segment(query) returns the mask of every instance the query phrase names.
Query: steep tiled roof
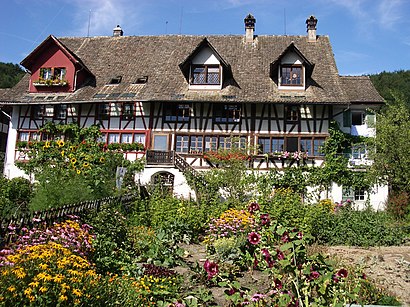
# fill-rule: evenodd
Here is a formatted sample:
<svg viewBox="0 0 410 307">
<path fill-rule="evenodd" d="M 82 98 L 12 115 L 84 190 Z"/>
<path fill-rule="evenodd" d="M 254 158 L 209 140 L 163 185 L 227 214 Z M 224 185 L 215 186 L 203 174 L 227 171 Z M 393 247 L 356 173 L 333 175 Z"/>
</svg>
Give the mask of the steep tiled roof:
<svg viewBox="0 0 410 307">
<path fill-rule="evenodd" d="M 383 99 L 380 95 L 375 89 L 369 77 L 367 76 L 341 76 L 341 80 L 344 89 L 347 95 L 349 100 L 353 103 L 365 103 L 374 102 L 383 103 Z"/>
<path fill-rule="evenodd" d="M 207 36 L 163 35 L 165 36 L 134 36 L 75 38 L 59 38 L 60 42 L 82 61 L 95 77 L 95 81 L 65 96 L 61 101 L 98 101 L 102 98 L 108 100 L 133 100 L 170 101 L 174 100 L 207 101 L 270 102 L 348 103 L 352 101 L 381 102 L 381 98 L 370 83 L 362 82 L 362 77 L 357 77 L 361 84 L 366 84 L 366 90 L 358 89 L 355 82 L 350 82 L 350 77 L 340 77 L 338 73 L 328 36 L 319 36 L 316 42 L 308 42 L 306 36 L 256 36 L 254 44 L 245 44 L 243 35 Z M 179 65 L 184 62 L 205 38 L 231 68 L 232 78 L 224 83 L 222 90 L 190 90 L 186 79 Z M 277 85 L 270 76 L 270 66 L 292 43 L 314 67 L 306 91 L 279 90 Z M 28 94 L 28 75 L 6 95 L 0 95 L 0 102 L 30 102 L 36 94 Z M 123 76 L 120 85 L 107 85 L 108 80 L 116 76 Z M 144 84 L 133 84 L 137 78 L 148 75 L 148 82 Z"/>
</svg>

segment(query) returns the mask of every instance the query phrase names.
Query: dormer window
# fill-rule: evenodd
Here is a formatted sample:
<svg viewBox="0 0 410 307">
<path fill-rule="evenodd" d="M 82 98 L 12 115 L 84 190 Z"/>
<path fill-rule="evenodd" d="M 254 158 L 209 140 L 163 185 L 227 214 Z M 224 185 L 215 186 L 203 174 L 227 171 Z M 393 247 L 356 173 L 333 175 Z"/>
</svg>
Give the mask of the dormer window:
<svg viewBox="0 0 410 307">
<path fill-rule="evenodd" d="M 191 71 L 191 84 L 194 85 L 220 85 L 221 76 L 220 71 L 220 66 L 218 65 L 193 65 Z"/>
<path fill-rule="evenodd" d="M 303 86 L 303 69 L 302 65 L 286 65 L 286 64 L 281 66 L 280 84 L 283 86 Z"/>
</svg>

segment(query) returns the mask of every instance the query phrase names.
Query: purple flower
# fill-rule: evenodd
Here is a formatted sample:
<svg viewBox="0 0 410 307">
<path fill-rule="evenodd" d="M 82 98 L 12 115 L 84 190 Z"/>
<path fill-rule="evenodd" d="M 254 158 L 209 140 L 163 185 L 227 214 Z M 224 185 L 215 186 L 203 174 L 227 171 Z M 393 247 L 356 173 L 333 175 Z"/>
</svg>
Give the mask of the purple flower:
<svg viewBox="0 0 410 307">
<path fill-rule="evenodd" d="M 251 244 L 255 245 L 259 243 L 261 239 L 261 235 L 255 232 L 252 232 L 248 234 L 248 240 Z"/>
<path fill-rule="evenodd" d="M 346 278 L 348 275 L 348 271 L 345 269 L 343 268 L 339 270 L 336 275 L 342 278 Z"/>
<path fill-rule="evenodd" d="M 204 268 L 208 275 L 208 280 L 217 275 L 219 271 L 218 266 L 218 264 L 214 262 L 212 262 L 207 259 L 204 264 Z"/>
<path fill-rule="evenodd" d="M 276 279 L 274 281 L 274 288 L 278 289 L 282 289 L 282 284 L 280 280 Z"/>
<path fill-rule="evenodd" d="M 259 204 L 255 202 L 252 202 L 248 207 L 248 211 L 251 213 L 253 213 L 259 210 L 260 208 Z"/>
<path fill-rule="evenodd" d="M 256 293 L 252 296 L 251 301 L 256 302 L 257 302 L 264 298 L 265 296 L 264 294 Z"/>
<path fill-rule="evenodd" d="M 262 225 L 265 226 L 269 226 L 270 224 L 270 218 L 269 214 L 265 214 L 267 213 L 263 214 L 260 216 L 261 222 Z"/>
<path fill-rule="evenodd" d="M 316 271 L 312 271 L 314 272 L 311 272 L 310 277 L 310 279 L 316 279 L 320 277 L 320 273 Z"/>
<path fill-rule="evenodd" d="M 285 243 L 289 242 L 290 239 L 287 231 L 285 231 L 281 238 L 281 241 Z"/>
</svg>

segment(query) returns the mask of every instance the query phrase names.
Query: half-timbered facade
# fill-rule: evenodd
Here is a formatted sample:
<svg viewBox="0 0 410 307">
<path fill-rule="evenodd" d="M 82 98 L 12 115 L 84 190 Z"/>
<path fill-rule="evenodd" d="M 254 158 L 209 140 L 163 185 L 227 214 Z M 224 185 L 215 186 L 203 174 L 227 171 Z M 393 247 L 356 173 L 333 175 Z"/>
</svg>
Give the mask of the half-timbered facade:
<svg viewBox="0 0 410 307">
<path fill-rule="evenodd" d="M 329 121 L 336 120 L 345 132 L 371 136 L 372 130 L 366 126 L 374 117 L 367 109 L 376 107 L 384 102 L 366 76 L 339 76 L 329 39 L 316 34 L 316 19 L 312 16 L 306 21 L 308 34 L 300 36 L 255 35 L 255 18 L 249 14 L 245 19 L 245 35 L 203 36 L 166 35 L 162 36 L 123 36 L 122 28 L 116 27 L 112 37 L 74 37 L 57 38 L 51 35 L 21 62 L 28 72 L 18 85 L 0 97 L 0 105 L 13 107 L 12 124 L 9 130 L 7 153 L 4 173 L 9 177 L 22 175 L 13 162 L 26 159 L 25 153 L 16 144 L 21 141 L 46 140 L 48 136 L 37 132 L 48 120 L 58 123 L 78 123 L 82 128 L 99 123 L 103 136 L 101 141 L 108 143 L 143 143 L 144 151 L 139 147 L 125 153 L 130 160 L 146 155 L 147 165 L 138 180 L 144 184 L 159 177 L 177 193 L 188 197 L 190 192 L 178 163 L 197 170 L 204 170 L 212 166 L 204 152 L 230 147 L 232 136 L 239 145 L 255 148 L 249 166 L 260 171 L 303 164 L 320 165 L 324 160 L 320 149 L 328 135 Z M 380 186 L 371 199 L 372 206 L 380 207 L 388 191 Z M 343 198 L 342 187 L 335 186 L 332 193 L 335 201 Z M 351 162 L 362 163 L 365 158 L 359 147 Z"/>
</svg>

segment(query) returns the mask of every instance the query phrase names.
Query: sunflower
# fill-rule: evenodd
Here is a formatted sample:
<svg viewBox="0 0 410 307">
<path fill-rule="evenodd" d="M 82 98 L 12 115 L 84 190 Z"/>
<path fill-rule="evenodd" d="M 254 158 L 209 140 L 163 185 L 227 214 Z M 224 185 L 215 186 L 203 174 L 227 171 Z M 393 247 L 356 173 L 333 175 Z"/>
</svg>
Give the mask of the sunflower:
<svg viewBox="0 0 410 307">
<path fill-rule="evenodd" d="M 74 158 L 70 158 L 72 159 L 70 160 L 72 164 L 75 164 L 77 162 L 76 158 L 72 157 Z"/>
</svg>

